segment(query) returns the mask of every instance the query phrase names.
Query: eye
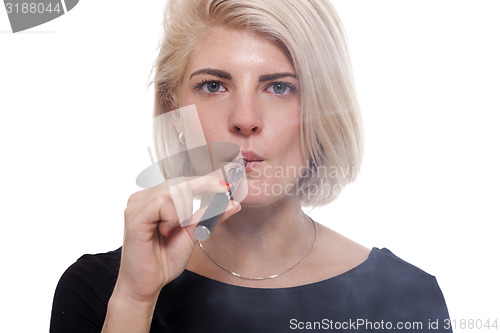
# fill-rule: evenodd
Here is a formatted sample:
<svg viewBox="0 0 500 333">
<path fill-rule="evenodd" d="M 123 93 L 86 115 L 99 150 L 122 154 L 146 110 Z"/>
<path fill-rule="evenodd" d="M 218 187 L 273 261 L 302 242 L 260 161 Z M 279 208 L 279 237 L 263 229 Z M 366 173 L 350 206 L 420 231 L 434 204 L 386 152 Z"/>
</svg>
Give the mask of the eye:
<svg viewBox="0 0 500 333">
<path fill-rule="evenodd" d="M 197 90 L 202 90 L 203 92 L 210 93 L 215 93 L 222 92 L 226 90 L 224 86 L 219 81 L 211 80 L 204 80 L 203 82 L 199 83 L 196 87 Z"/>
<path fill-rule="evenodd" d="M 218 82 L 213 81 L 206 84 L 206 86 L 208 91 L 213 93 L 214 92 L 218 92 L 221 86 L 219 82 Z"/>
<path fill-rule="evenodd" d="M 283 82 L 275 82 L 268 86 L 266 89 L 267 92 L 279 95 L 283 95 L 289 93 L 294 93 L 296 90 L 293 86 L 287 83 Z"/>
</svg>

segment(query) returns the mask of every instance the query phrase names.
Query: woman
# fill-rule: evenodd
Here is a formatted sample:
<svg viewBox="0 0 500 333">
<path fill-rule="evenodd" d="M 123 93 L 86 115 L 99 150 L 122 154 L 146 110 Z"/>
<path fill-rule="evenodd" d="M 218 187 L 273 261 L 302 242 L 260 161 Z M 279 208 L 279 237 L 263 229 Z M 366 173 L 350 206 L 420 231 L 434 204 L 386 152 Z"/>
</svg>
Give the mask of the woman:
<svg viewBox="0 0 500 333">
<path fill-rule="evenodd" d="M 200 244 L 193 236 L 195 224 L 183 225 L 179 212 L 189 210 L 193 197 L 203 193 L 226 192 L 226 185 L 213 177 L 198 177 L 184 184 L 160 186 L 135 193 L 129 199 L 125 213 L 125 230 L 123 248 L 104 254 L 82 256 L 62 277 L 55 294 L 51 325 L 51 332 L 282 332 L 296 329 L 370 331 L 392 330 L 420 332 L 436 329 L 447 331 L 448 314 L 443 297 L 434 277 L 403 261 L 385 249 L 368 249 L 313 221 L 302 210 L 302 206 L 320 206 L 334 199 L 344 186 L 356 178 L 362 154 L 361 122 L 352 81 L 346 44 L 339 20 L 328 0 L 171 0 L 165 15 L 165 34 L 156 64 L 156 93 L 155 116 L 173 115 L 167 130 L 176 140 L 156 143 L 180 152 L 193 138 L 189 123 L 174 114 L 175 109 L 195 105 L 206 142 L 226 142 L 238 145 L 246 161 L 247 195 L 241 203 L 231 203 L 208 240 Z"/>
</svg>

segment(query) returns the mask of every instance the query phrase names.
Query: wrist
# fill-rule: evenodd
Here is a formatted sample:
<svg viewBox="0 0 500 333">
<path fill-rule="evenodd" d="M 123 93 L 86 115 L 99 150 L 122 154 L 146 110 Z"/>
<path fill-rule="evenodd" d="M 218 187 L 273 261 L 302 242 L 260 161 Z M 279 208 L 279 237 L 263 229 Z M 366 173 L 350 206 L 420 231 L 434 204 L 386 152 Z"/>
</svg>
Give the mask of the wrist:
<svg viewBox="0 0 500 333">
<path fill-rule="evenodd" d="M 106 317 L 102 332 L 118 332 L 122 333 L 129 332 L 149 332 L 150 327 L 156 304 L 157 297 L 151 298 L 138 299 L 126 293 L 122 293 L 115 289 L 108 302 Z"/>
<path fill-rule="evenodd" d="M 132 308 L 137 308 L 145 310 L 152 309 L 153 311 L 155 306 L 159 295 L 159 291 L 151 294 L 138 294 L 131 291 L 131 289 L 121 285 L 119 281 L 116 284 L 112 295 L 109 301 L 114 306 L 120 305 L 124 308 L 124 305 L 130 304 Z"/>
</svg>

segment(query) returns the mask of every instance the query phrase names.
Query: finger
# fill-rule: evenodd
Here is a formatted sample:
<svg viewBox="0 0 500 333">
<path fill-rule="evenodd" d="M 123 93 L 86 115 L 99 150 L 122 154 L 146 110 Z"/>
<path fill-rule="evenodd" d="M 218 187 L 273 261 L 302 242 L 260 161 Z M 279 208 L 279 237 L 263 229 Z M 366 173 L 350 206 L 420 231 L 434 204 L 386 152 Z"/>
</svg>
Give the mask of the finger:
<svg viewBox="0 0 500 333">
<path fill-rule="evenodd" d="M 213 193 L 225 193 L 228 189 L 224 180 L 211 175 L 208 176 L 198 177 L 189 180 L 188 182 L 194 195 L 197 195 L 208 192 Z"/>
<path fill-rule="evenodd" d="M 235 201 L 231 200 L 226 207 L 223 212 L 219 215 L 218 216 L 217 224 L 221 223 L 240 211 L 241 209 L 241 205 Z M 193 216 L 191 220 L 190 219 L 190 224 L 198 225 L 203 219 L 203 217 L 208 218 L 204 215 L 209 206 L 205 206 L 193 214 Z"/>
<path fill-rule="evenodd" d="M 183 182 L 173 187 L 171 193 L 174 206 L 178 219 L 179 224 L 183 225 L 187 219 L 191 218 L 193 207 L 193 196 L 191 187 L 189 182 Z"/>
<path fill-rule="evenodd" d="M 222 181 L 216 177 L 212 176 L 206 176 L 202 177 L 199 177 L 184 181 L 170 187 L 170 193 L 180 225 L 184 226 L 192 223 L 193 205 L 194 197 L 199 194 L 208 192 L 217 193 L 223 193 L 227 191 L 227 188 L 224 181 Z"/>
<path fill-rule="evenodd" d="M 205 209 L 201 209 L 196 212 L 193 216 L 193 220 L 197 222 L 192 223 L 184 227 L 179 227 L 175 228 L 168 233 L 166 237 L 175 237 L 180 230 L 187 232 L 191 240 L 193 245 L 197 240 L 194 235 L 194 231 L 203 214 Z M 226 208 L 226 210 L 221 216 L 217 224 L 225 222 L 229 218 L 237 213 L 241 210 L 241 204 L 231 200 Z"/>
</svg>

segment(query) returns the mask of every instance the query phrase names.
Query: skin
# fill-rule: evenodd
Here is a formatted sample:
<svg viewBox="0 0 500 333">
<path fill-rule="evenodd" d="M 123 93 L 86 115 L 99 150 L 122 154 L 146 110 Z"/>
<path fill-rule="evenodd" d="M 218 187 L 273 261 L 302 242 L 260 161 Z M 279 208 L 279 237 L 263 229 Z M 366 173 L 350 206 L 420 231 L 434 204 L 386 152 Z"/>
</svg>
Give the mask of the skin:
<svg viewBox="0 0 500 333">
<path fill-rule="evenodd" d="M 183 106 L 195 104 L 207 141 L 223 141 L 236 143 L 244 150 L 254 150 L 264 160 L 247 173 L 249 194 L 242 202 L 242 210 L 217 227 L 209 240 L 204 243 L 204 247 L 211 256 L 232 270 L 246 276 L 266 276 L 281 272 L 301 260 L 314 240 L 314 229 L 310 220 L 303 212 L 296 195 L 287 195 L 285 190 L 272 192 L 268 189 L 290 189 L 298 182 L 298 173 L 276 173 L 279 169 L 299 170 L 306 165 L 300 146 L 300 110 L 299 83 L 292 65 L 282 50 L 275 44 L 251 32 L 214 28 L 209 35 L 196 46 L 183 78 L 180 100 Z M 199 274 L 227 283 L 250 287 L 277 287 L 294 286 L 319 281 L 339 274 L 366 260 L 369 250 L 324 227 L 319 226 L 319 239 L 311 256 L 305 263 L 278 279 L 259 281 L 249 281 L 236 278 L 228 274 L 212 263 L 200 249 L 196 246 L 187 268 Z M 336 254 L 336 259 L 332 261 L 332 254 Z"/>
<path fill-rule="evenodd" d="M 295 184 L 299 176 L 294 174 L 272 177 L 282 167 L 288 167 L 292 170 L 298 170 L 305 164 L 300 145 L 300 101 L 298 91 L 298 81 L 295 77 L 295 71 L 283 52 L 273 44 L 249 33 L 215 29 L 210 35 L 198 44 L 193 53 L 191 61 L 184 74 L 180 100 L 183 107 L 195 103 L 207 142 L 234 142 L 244 151 L 254 151 L 264 160 L 247 173 L 249 193 L 243 204 L 244 207 L 261 207 L 281 199 L 287 200 L 284 191 L 271 191 L 271 189 L 282 189 L 288 184 Z M 238 40 L 236 35 L 245 36 Z"/>
<path fill-rule="evenodd" d="M 266 186 L 289 188 L 297 182 L 298 175 L 264 177 L 263 170 L 275 170 L 284 165 L 298 169 L 306 164 L 300 147 L 300 111 L 299 84 L 293 67 L 281 49 L 274 44 L 253 33 L 214 27 L 206 38 L 200 41 L 193 51 L 190 63 L 184 73 L 180 99 L 182 106 L 195 104 L 207 142 L 222 141 L 237 143 L 243 150 L 252 150 L 263 158 L 247 172 L 249 193 L 241 205 L 229 206 L 204 247 L 211 256 L 232 270 L 246 276 L 266 276 L 279 273 L 301 260 L 314 241 L 314 228 L 309 218 L 303 213 L 297 196 L 283 193 L 274 194 L 264 191 Z M 227 273 L 211 262 L 196 244 L 192 234 L 194 225 L 180 228 L 172 198 L 181 194 L 188 206 L 194 194 L 205 192 L 225 192 L 225 188 L 215 178 L 201 177 L 192 181 L 189 187 L 166 186 L 137 192 L 130 197 L 125 213 L 125 231 L 121 266 L 114 292 L 110 299 L 103 332 L 148 332 L 157 297 L 162 287 L 174 279 L 186 269 L 222 282 L 248 287 L 277 288 L 302 285 L 323 280 L 341 274 L 366 260 L 369 250 L 318 223 L 318 240 L 308 260 L 291 271 L 275 279 L 259 281 L 241 280 Z M 190 124 L 181 122 L 182 127 Z"/>
</svg>

